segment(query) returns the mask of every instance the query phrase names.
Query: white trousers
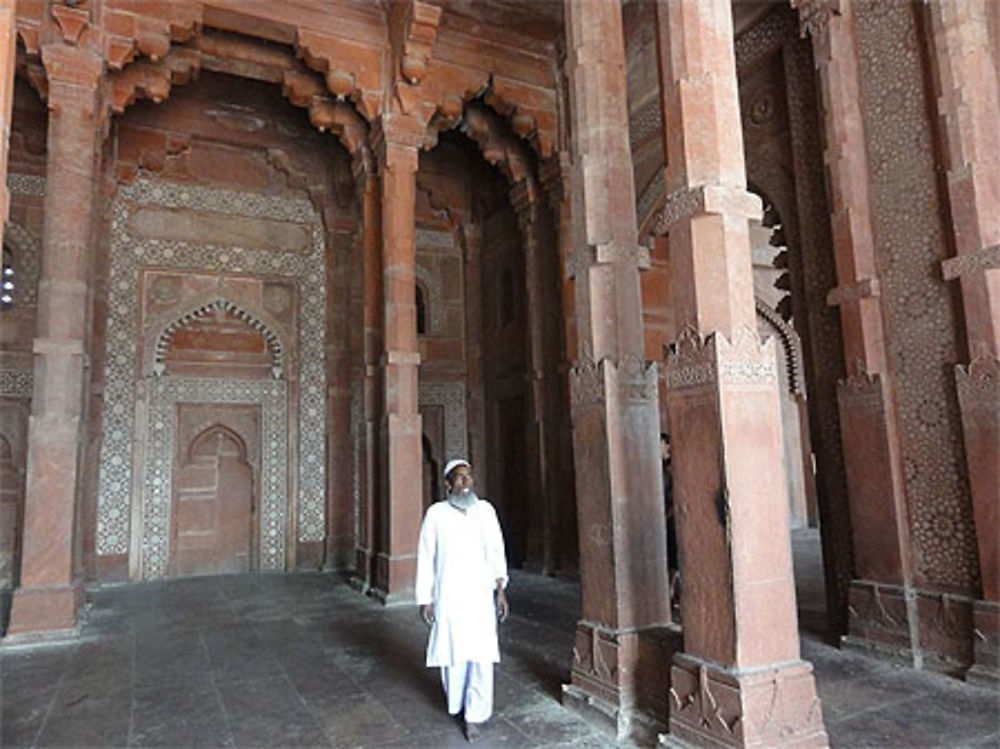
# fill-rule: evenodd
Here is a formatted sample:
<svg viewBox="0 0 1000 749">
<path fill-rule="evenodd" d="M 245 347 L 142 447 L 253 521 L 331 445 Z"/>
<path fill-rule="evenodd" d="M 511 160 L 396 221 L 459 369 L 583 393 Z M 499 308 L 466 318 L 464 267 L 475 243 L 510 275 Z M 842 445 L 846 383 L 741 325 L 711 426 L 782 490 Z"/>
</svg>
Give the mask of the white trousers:
<svg viewBox="0 0 1000 749">
<path fill-rule="evenodd" d="M 486 721 L 492 713 L 493 699 L 493 662 L 467 662 L 451 667 L 441 666 L 442 681 L 447 698 L 449 714 L 455 715 L 464 709 L 465 721 L 472 723 L 478 723 Z"/>
</svg>

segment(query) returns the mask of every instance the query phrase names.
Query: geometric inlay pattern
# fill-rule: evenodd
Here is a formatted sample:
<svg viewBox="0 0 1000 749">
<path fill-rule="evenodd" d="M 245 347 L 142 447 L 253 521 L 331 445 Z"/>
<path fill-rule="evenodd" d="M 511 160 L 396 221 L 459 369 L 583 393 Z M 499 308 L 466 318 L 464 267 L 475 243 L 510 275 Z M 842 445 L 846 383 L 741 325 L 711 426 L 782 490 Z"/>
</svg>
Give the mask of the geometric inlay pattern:
<svg viewBox="0 0 1000 749">
<path fill-rule="evenodd" d="M 33 370 L 3 369 L 0 372 L 0 397 L 5 397 L 23 399 L 31 398 L 33 393 Z"/>
<path fill-rule="evenodd" d="M 927 62 L 921 53 L 925 31 L 922 8 L 908 3 L 886 3 L 869 0 L 857 4 L 858 54 L 861 68 L 864 123 L 870 167 L 872 214 L 880 292 L 880 303 L 886 322 L 886 344 L 898 413 L 904 484 L 917 583 L 975 590 L 979 584 L 976 531 L 969 491 L 958 399 L 952 373 L 962 349 L 955 332 L 959 327 L 957 290 L 942 280 L 940 266 L 950 253 L 943 216 L 939 167 L 934 151 L 937 134 L 927 113 L 934 105 L 933 94 L 925 87 Z"/>
<path fill-rule="evenodd" d="M 299 402 L 297 536 L 299 541 L 321 541 L 325 536 L 325 288 L 325 241 L 321 222 L 310 200 L 190 185 L 144 176 L 129 184 L 121 186 L 112 203 L 110 276 L 109 283 L 102 455 L 99 475 L 97 553 L 103 555 L 127 553 L 132 497 L 137 380 L 142 376 L 135 345 L 139 275 L 144 267 L 240 272 L 291 278 L 301 287 L 299 315 L 300 327 Z M 175 209 L 195 206 L 199 211 L 308 224 L 312 226 L 312 247 L 308 254 L 189 242 L 132 235 L 128 229 L 130 208 L 137 205 Z M 285 376 L 293 379 L 296 372 L 288 371 Z"/>
<path fill-rule="evenodd" d="M 285 558 L 288 498 L 287 389 L 284 380 L 245 380 L 173 377 L 147 379 L 149 404 L 144 450 L 146 458 L 143 463 L 141 521 L 141 579 L 157 579 L 166 575 L 169 558 L 173 455 L 178 403 L 223 403 L 260 405 L 262 414 L 261 478 L 259 540 L 261 570 L 283 570 Z"/>
<path fill-rule="evenodd" d="M 444 436 L 446 461 L 455 458 L 467 458 L 467 424 L 465 402 L 465 393 L 466 387 L 464 382 L 428 382 L 419 384 L 419 404 L 440 406 L 444 408 Z"/>
</svg>

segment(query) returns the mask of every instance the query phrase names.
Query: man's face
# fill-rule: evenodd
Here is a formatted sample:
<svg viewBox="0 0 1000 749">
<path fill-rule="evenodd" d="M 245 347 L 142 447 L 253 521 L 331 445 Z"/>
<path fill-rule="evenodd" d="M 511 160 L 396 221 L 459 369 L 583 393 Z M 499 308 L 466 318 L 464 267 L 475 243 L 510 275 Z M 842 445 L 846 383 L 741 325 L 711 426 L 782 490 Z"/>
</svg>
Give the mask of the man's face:
<svg viewBox="0 0 1000 749">
<path fill-rule="evenodd" d="M 465 494 L 471 491 L 474 481 L 470 467 L 462 465 L 455 468 L 451 473 L 450 480 L 452 492 L 458 494 Z"/>
</svg>

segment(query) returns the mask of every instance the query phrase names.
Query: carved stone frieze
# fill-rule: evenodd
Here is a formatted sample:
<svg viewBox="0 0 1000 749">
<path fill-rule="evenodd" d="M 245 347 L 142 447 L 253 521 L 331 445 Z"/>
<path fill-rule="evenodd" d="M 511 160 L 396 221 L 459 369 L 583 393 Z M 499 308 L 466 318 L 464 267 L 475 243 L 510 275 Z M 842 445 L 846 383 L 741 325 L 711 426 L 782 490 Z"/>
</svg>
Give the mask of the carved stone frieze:
<svg viewBox="0 0 1000 749">
<path fill-rule="evenodd" d="M 714 353 L 705 343 L 692 325 L 683 327 L 677 341 L 664 349 L 664 373 L 668 392 L 713 386 L 717 383 L 717 371 Z"/>
<path fill-rule="evenodd" d="M 648 362 L 638 356 L 626 355 L 617 363 L 608 357 L 597 361 L 588 355 L 583 355 L 570 370 L 571 406 L 574 411 L 607 403 L 609 392 L 616 392 L 618 403 L 622 405 L 638 404 L 655 402 L 657 395 L 657 367 L 655 362 Z"/>
<path fill-rule="evenodd" d="M 853 409 L 866 409 L 875 408 L 881 410 L 884 406 L 883 379 L 881 374 L 860 371 L 838 381 L 838 400 L 842 408 Z"/>
<path fill-rule="evenodd" d="M 681 220 L 695 215 L 704 214 L 736 215 L 760 221 L 762 217 L 762 209 L 760 198 L 745 190 L 719 185 L 703 185 L 692 188 L 685 188 L 667 196 L 664 206 L 653 227 L 653 233 L 659 235 L 667 233 L 674 224 Z"/>
<path fill-rule="evenodd" d="M 731 340 L 721 333 L 716 332 L 703 339 L 691 325 L 683 328 L 677 341 L 665 349 L 665 376 L 668 392 L 695 389 L 734 386 L 741 388 L 752 387 L 771 388 L 777 384 L 777 370 L 773 338 L 762 342 L 756 331 L 748 327 L 741 328 L 733 336 Z"/>
</svg>

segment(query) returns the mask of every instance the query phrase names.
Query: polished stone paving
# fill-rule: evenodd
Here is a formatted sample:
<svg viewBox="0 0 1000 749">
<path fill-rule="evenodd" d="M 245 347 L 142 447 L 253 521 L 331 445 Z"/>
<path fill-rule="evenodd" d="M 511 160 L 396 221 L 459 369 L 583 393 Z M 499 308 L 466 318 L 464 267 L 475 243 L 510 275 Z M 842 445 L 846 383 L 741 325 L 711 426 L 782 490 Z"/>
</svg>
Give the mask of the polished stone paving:
<svg viewBox="0 0 1000 749">
<path fill-rule="evenodd" d="M 457 725 L 445 714 L 438 676 L 422 666 L 426 632 L 413 607 L 385 609 L 328 573 L 204 578 L 92 590 L 88 594 L 88 616 L 79 640 L 69 645 L 0 650 L 0 747 L 256 747 L 467 747 Z M 814 662 L 827 726 L 833 747 L 1000 747 L 1000 705 L 997 692 L 973 687 L 951 678 L 897 668 L 828 646 L 806 628 L 803 638 L 803 655 Z M 568 582 L 515 572 L 509 594 L 514 613 L 501 630 L 503 661 L 496 673 L 496 712 L 477 746 L 596 749 L 616 744 L 558 703 L 560 685 L 568 679 L 574 625 L 579 611 L 578 586 Z M 808 535 L 796 537 L 796 558 L 801 580 L 819 573 L 815 545 Z M 822 594 L 805 584 L 799 590 L 804 622 L 817 621 L 815 607 L 822 607 Z"/>
</svg>

